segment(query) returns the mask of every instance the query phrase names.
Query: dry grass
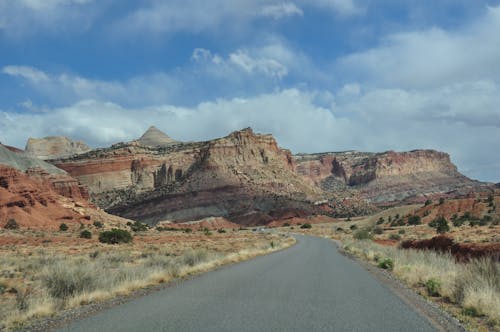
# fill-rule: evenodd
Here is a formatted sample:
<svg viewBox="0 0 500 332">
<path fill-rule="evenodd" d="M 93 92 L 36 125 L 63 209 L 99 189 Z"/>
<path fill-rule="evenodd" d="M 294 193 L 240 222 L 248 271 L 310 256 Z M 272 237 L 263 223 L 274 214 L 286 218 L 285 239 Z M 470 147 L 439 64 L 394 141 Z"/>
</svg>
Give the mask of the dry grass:
<svg viewBox="0 0 500 332">
<path fill-rule="evenodd" d="M 459 310 L 453 311 L 462 321 L 470 321 L 470 316 L 481 317 L 493 328 L 497 328 L 500 324 L 500 263 L 487 259 L 476 260 L 465 264 L 457 262 L 451 255 L 438 253 L 431 251 L 404 250 L 392 247 L 382 246 L 370 241 L 346 241 L 343 249 L 359 257 L 377 264 L 385 259 L 390 259 L 394 264 L 393 273 L 410 286 L 424 291 L 429 296 L 437 296 L 438 300 L 455 305 Z"/>
<path fill-rule="evenodd" d="M 36 246 L 7 246 L 0 249 L 0 329 L 11 329 L 26 325 L 32 320 L 53 315 L 60 311 L 90 303 L 103 301 L 122 295 L 127 295 L 138 289 L 167 282 L 173 279 L 210 270 L 221 265 L 247 259 L 292 245 L 295 239 L 276 235 L 248 233 L 244 234 L 234 233 L 222 236 L 181 235 L 183 242 L 173 242 L 171 238 L 179 234 L 171 235 L 166 232 L 159 237 L 154 233 L 136 238 L 134 244 L 114 246 L 100 245 L 83 241 L 79 246 L 52 245 L 44 247 Z"/>
</svg>

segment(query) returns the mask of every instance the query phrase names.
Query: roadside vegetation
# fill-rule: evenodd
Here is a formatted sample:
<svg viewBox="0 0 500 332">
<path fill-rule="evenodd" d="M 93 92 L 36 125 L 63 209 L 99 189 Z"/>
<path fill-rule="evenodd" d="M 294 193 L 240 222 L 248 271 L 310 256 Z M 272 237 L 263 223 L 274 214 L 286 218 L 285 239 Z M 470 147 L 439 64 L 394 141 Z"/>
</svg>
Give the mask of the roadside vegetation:
<svg viewBox="0 0 500 332">
<path fill-rule="evenodd" d="M 0 330 L 9 330 L 27 326 L 36 319 L 53 316 L 62 311 L 83 305 L 107 300 L 120 296 L 126 296 L 139 289 L 167 282 L 174 279 L 210 270 L 218 266 L 247 259 L 292 245 L 295 240 L 290 237 L 268 234 L 258 234 L 248 231 L 228 231 L 229 235 L 221 232 L 208 237 L 201 232 L 185 233 L 162 231 L 161 233 L 153 230 L 134 237 L 132 243 L 129 232 L 122 230 L 104 231 L 94 238 L 89 230 L 84 230 L 73 233 L 64 232 L 64 239 L 72 240 L 76 244 L 69 246 L 65 242 L 55 243 L 56 239 L 60 239 L 60 232 L 54 233 L 54 242 L 45 242 L 43 246 L 29 244 L 0 246 Z M 47 239 L 51 234 L 10 231 L 4 235 L 12 237 L 18 236 L 28 243 L 32 236 L 35 240 L 40 236 Z"/>
<path fill-rule="evenodd" d="M 370 241 L 362 241 L 352 240 L 343 242 L 343 247 L 345 251 L 385 269 L 390 270 L 398 277 L 410 286 L 419 290 L 421 294 L 432 298 L 452 311 L 454 315 L 464 322 L 472 322 L 471 317 L 478 318 L 485 322 L 487 326 L 494 328 L 500 328 L 500 263 L 490 258 L 472 260 L 466 263 L 457 262 L 455 258 L 449 254 L 425 250 L 406 250 L 388 246 L 383 246 Z"/>
</svg>

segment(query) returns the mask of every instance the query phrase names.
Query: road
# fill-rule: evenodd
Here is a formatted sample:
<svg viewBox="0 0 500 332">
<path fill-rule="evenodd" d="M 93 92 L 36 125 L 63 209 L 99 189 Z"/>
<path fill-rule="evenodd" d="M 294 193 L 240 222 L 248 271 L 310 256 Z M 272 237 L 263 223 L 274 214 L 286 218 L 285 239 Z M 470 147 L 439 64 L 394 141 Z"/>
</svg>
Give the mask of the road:
<svg viewBox="0 0 500 332">
<path fill-rule="evenodd" d="M 437 331 L 432 325 L 355 262 L 339 254 L 331 240 L 299 236 L 297 244 L 292 248 L 214 271 L 151 294 L 101 312 L 94 316 L 74 322 L 60 331 L 243 331 Z"/>
</svg>

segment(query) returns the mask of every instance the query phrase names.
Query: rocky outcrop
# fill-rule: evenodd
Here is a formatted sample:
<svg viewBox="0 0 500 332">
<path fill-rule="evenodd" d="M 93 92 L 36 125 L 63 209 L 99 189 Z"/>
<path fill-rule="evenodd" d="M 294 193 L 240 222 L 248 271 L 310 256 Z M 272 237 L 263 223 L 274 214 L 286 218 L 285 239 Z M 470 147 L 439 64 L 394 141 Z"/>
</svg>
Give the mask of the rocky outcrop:
<svg viewBox="0 0 500 332">
<path fill-rule="evenodd" d="M 69 198 L 80 200 L 89 200 L 89 194 L 87 188 L 79 183 L 76 179 L 71 177 L 63 170 L 58 168 L 53 165 L 33 157 L 20 150 L 9 148 L 0 144 L 0 165 L 8 166 L 18 170 L 24 173 L 31 178 L 47 183 L 58 193 Z"/>
<path fill-rule="evenodd" d="M 312 185 L 295 175 L 293 159 L 290 151 L 279 148 L 273 136 L 256 134 L 248 128 L 233 133 L 223 138 L 205 142 L 187 143 L 178 143 L 160 147 L 146 147 L 135 142 L 119 144 L 107 149 L 97 150 L 71 158 L 54 161 L 55 165 L 63 169 L 89 187 L 94 202 L 114 213 L 153 224 L 163 220 L 187 221 L 212 216 L 222 216 L 234 221 L 241 221 L 244 215 L 253 212 L 263 217 L 276 210 L 302 211 L 315 209 L 310 202 L 319 199 L 322 193 L 320 189 Z M 258 218 L 252 219 L 252 223 L 260 223 Z"/>
<path fill-rule="evenodd" d="M 418 197 L 423 201 L 427 195 L 455 191 L 459 191 L 464 194 L 483 185 L 479 182 L 471 180 L 459 173 L 455 165 L 451 162 L 448 154 L 432 150 L 417 150 L 408 152 L 365 153 L 353 151 L 333 153 L 311 154 L 302 154 L 294 157 L 296 165 L 295 169 L 298 174 L 325 190 L 332 192 L 340 192 L 348 189 L 356 191 L 364 198 L 377 203 L 397 201 Z"/>
<path fill-rule="evenodd" d="M 51 137 L 39 138 L 29 138 L 27 142 L 25 150 L 29 154 L 43 160 L 55 159 L 69 157 L 90 151 L 91 148 L 81 141 L 75 141 L 63 136 L 49 136 Z"/>
<path fill-rule="evenodd" d="M 199 220 L 195 221 L 183 222 L 179 223 L 167 222 L 162 222 L 157 225 L 158 227 L 162 227 L 165 229 L 177 229 L 206 230 L 233 229 L 237 229 L 241 226 L 234 223 L 222 217 L 209 217 Z"/>
<path fill-rule="evenodd" d="M 151 147 L 157 147 L 166 146 L 177 142 L 154 126 L 151 126 L 136 142 L 141 145 Z"/>
<path fill-rule="evenodd" d="M 8 221 L 12 219 L 16 221 L 20 228 L 43 229 L 57 229 L 61 223 L 73 224 L 90 223 L 90 218 L 86 215 L 74 207 L 84 208 L 89 206 L 86 200 L 81 197 L 78 199 L 65 197 L 59 194 L 53 187 L 53 183 L 42 177 L 33 177 L 14 168 L 0 164 L 0 226 L 5 226 Z"/>
</svg>

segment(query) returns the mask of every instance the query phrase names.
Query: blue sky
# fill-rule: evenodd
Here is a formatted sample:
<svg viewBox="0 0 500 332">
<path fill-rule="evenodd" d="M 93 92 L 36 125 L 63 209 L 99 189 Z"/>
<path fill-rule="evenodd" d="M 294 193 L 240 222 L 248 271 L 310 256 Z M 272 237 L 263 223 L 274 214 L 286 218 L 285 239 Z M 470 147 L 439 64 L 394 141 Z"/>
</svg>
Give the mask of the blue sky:
<svg viewBox="0 0 500 332">
<path fill-rule="evenodd" d="M 178 140 L 201 140 L 225 135 L 231 131 L 251 126 L 258 132 L 273 133 L 281 145 L 295 152 L 335 151 L 352 149 L 368 151 L 403 150 L 431 148 L 449 152 L 461 171 L 473 178 L 500 182 L 500 156 L 497 152 L 500 138 L 500 1 L 464 0 L 364 0 L 198 0 L 144 1 L 92 0 L 0 0 L 0 142 L 23 147 L 28 137 L 64 135 L 83 140 L 96 147 L 136 138 L 152 123 Z"/>
</svg>

